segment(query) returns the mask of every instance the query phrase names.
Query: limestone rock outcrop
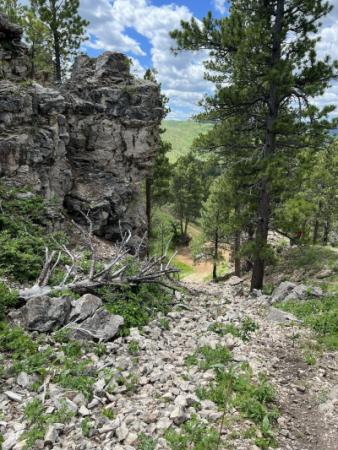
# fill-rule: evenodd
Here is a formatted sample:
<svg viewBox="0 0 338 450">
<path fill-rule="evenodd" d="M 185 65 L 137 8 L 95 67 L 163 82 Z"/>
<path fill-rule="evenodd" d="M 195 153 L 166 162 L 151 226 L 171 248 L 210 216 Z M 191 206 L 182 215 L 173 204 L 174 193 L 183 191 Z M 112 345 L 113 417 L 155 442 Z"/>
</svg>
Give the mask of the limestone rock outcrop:
<svg viewBox="0 0 338 450">
<path fill-rule="evenodd" d="M 145 206 L 142 184 L 146 176 L 151 173 L 159 138 L 159 126 L 163 113 L 159 86 L 153 82 L 135 79 L 130 72 L 130 64 L 127 57 L 119 53 L 107 52 L 97 58 L 80 55 L 75 61 L 70 79 L 61 86 L 45 87 L 29 79 L 29 65 L 28 50 L 21 42 L 22 31 L 8 22 L 5 17 L 0 15 L 0 55 L 2 62 L 0 72 L 0 177 L 8 183 L 28 186 L 35 192 L 40 193 L 60 207 L 65 207 L 76 220 L 83 220 L 81 212 L 91 211 L 95 234 L 113 240 L 119 235 L 119 226 L 133 230 L 135 235 L 142 236 L 146 229 Z"/>
</svg>

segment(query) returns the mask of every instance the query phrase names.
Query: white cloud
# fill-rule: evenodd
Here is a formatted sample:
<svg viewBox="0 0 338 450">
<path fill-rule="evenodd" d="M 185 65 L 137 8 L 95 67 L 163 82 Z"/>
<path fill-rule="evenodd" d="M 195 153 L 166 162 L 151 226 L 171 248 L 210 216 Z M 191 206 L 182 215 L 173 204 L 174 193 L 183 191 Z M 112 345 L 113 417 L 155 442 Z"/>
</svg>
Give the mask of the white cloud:
<svg viewBox="0 0 338 450">
<path fill-rule="evenodd" d="M 228 2 L 225 0 L 214 0 L 214 5 L 216 10 L 223 14 L 226 12 L 226 8 L 225 4 Z"/>
<path fill-rule="evenodd" d="M 148 40 L 151 46 L 150 55 L 152 66 L 158 70 L 158 78 L 161 83 L 164 93 L 170 97 L 170 105 L 172 110 L 171 117 L 175 114 L 177 108 L 184 108 L 184 115 L 198 112 L 197 103 L 210 88 L 210 84 L 203 79 L 204 68 L 202 63 L 206 56 L 206 52 L 186 52 L 180 53 L 176 56 L 171 52 L 171 48 L 175 46 L 175 42 L 168 36 L 170 31 L 180 26 L 180 20 L 190 20 L 192 14 L 186 6 L 178 6 L 173 3 L 160 6 L 154 6 L 150 0 L 117 0 L 110 2 L 106 0 L 97 0 L 93 6 L 93 0 L 81 0 L 80 7 L 80 14 L 90 21 L 88 31 L 91 37 L 90 41 L 86 42 L 86 46 L 99 50 L 115 50 L 133 54 L 134 70 L 139 77 L 144 70 L 137 58 L 146 55 L 146 49 L 142 48 L 142 44 L 132 37 L 128 36 L 129 29 L 133 29 Z"/>
</svg>

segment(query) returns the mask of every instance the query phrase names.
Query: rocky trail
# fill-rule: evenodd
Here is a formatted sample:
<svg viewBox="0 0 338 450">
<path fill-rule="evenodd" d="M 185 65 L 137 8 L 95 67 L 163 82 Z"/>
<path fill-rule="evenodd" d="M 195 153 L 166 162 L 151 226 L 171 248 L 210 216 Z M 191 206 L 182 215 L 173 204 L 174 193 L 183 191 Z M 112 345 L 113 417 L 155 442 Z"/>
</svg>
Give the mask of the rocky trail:
<svg viewBox="0 0 338 450">
<path fill-rule="evenodd" d="M 276 391 L 276 405 L 280 413 L 275 429 L 278 448 L 282 450 L 336 450 L 338 441 L 337 424 L 338 393 L 337 382 L 337 361 L 335 353 L 327 353 L 311 365 L 306 364 L 299 342 L 312 339 L 310 332 L 290 322 L 291 316 L 266 305 L 266 296 L 250 297 L 242 295 L 242 285 L 230 282 L 224 285 L 189 285 L 193 293 L 177 295 L 177 304 L 167 317 L 158 317 L 141 331 L 132 328 L 130 336 L 106 344 L 108 352 L 103 356 L 89 354 L 98 375 L 94 387 L 94 397 L 87 401 L 82 394 L 49 382 L 47 376 L 42 390 L 35 392 L 28 387 L 27 375 L 7 379 L 0 391 L 0 410 L 7 412 L 0 420 L 0 429 L 5 439 L 3 450 L 26 448 L 20 437 L 29 425 L 23 416 L 24 405 L 36 397 L 43 399 L 45 410 L 52 412 L 60 407 L 62 398 L 73 412 L 73 417 L 65 423 L 51 423 L 44 438 L 37 440 L 32 448 L 40 449 L 113 450 L 154 449 L 165 450 L 170 448 L 164 436 L 167 429 L 178 430 L 193 416 L 217 431 L 221 429 L 221 442 L 215 446 L 179 446 L 173 448 L 259 450 L 249 433 L 252 421 L 242 417 L 237 409 L 230 405 L 223 418 L 223 411 L 212 401 L 199 399 L 195 392 L 201 387 L 208 387 L 215 378 L 216 370 L 195 365 L 187 365 L 187 358 L 195 353 L 198 348 L 223 346 L 231 350 L 231 364 L 250 363 L 254 379 L 263 371 Z M 221 335 L 209 330 L 215 323 L 239 325 L 243 319 L 250 317 L 259 327 L 247 342 L 229 334 Z M 114 384 L 117 375 L 128 382 Z M 103 412 L 112 411 L 111 415 Z"/>
</svg>

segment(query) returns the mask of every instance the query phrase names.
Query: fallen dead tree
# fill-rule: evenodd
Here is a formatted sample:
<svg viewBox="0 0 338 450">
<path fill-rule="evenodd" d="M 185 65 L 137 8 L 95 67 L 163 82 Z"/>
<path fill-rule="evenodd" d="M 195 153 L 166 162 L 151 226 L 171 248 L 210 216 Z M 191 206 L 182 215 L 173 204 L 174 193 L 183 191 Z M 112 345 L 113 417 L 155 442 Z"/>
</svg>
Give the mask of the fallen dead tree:
<svg viewBox="0 0 338 450">
<path fill-rule="evenodd" d="M 54 245 L 58 250 L 45 249 L 45 261 L 39 277 L 33 286 L 19 291 L 20 299 L 27 300 L 32 298 L 70 290 L 81 294 L 89 292 L 94 292 L 99 288 L 105 286 L 117 287 L 126 285 L 135 286 L 141 283 L 158 283 L 174 289 L 170 284 L 174 281 L 170 276 L 180 271 L 170 265 L 175 255 L 168 259 L 167 254 L 157 257 L 141 258 L 140 254 L 143 243 L 143 238 L 136 252 L 132 254 L 128 244 L 132 236 L 130 230 L 125 232 L 121 231 L 121 241 L 111 245 L 111 256 L 104 263 L 97 256 L 94 243 L 93 232 L 93 225 L 88 215 L 83 214 L 88 224 L 88 229 L 73 222 L 74 226 L 79 230 L 86 245 L 86 250 L 89 254 L 89 270 L 85 272 L 81 266 L 81 257 L 73 250 L 53 239 Z M 57 268 L 61 266 L 64 258 L 70 263 L 63 266 L 65 274 L 62 281 L 57 285 L 51 285 L 50 281 Z M 130 266 L 136 267 L 135 273 L 130 274 Z"/>
</svg>

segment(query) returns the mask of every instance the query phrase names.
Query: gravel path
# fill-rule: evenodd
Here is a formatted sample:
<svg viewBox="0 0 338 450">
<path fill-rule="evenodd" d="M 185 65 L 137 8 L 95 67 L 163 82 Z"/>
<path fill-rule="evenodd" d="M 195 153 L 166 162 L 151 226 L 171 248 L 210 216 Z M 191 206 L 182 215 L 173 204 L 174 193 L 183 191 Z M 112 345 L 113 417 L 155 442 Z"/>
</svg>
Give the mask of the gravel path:
<svg viewBox="0 0 338 450">
<path fill-rule="evenodd" d="M 19 386 L 14 378 L 8 380 L 4 390 L 14 392 L 21 396 L 21 402 L 0 393 L 0 409 L 5 412 L 4 420 L 0 419 L 0 426 L 6 440 L 4 450 L 25 448 L 18 438 L 27 425 L 23 418 L 23 405 L 35 396 L 45 395 L 45 407 L 51 411 L 58 406 L 61 398 L 65 398 L 76 415 L 68 423 L 50 426 L 49 435 L 36 443 L 34 448 L 42 448 L 88 450 L 132 450 L 138 448 L 138 436 L 143 432 L 157 442 L 156 450 L 169 449 L 163 435 L 169 427 L 178 428 L 194 414 L 217 429 L 222 415 L 214 403 L 207 400 L 201 402 L 199 410 L 195 406 L 196 398 L 195 391 L 200 386 L 207 386 L 214 378 L 214 370 L 204 371 L 195 366 L 187 367 L 185 359 L 199 347 L 205 345 L 214 346 L 219 344 L 227 346 L 232 350 L 234 361 L 247 361 L 255 374 L 265 372 L 277 391 L 278 406 L 281 412 L 278 422 L 277 440 L 280 450 L 336 450 L 338 441 L 337 424 L 338 395 L 337 382 L 337 355 L 327 353 L 315 366 L 306 365 L 298 341 L 311 339 L 310 332 L 280 323 L 281 318 L 271 316 L 263 298 L 253 299 L 241 295 L 241 286 L 193 284 L 194 293 L 178 299 L 179 304 L 188 306 L 175 308 L 168 316 L 170 329 L 165 329 L 166 322 L 159 318 L 145 327 L 141 336 L 137 329 L 133 329 L 130 336 L 107 344 L 109 353 L 100 358 L 93 354 L 89 355 L 99 372 L 93 400 L 88 403 L 83 396 L 50 383 L 46 388 L 46 392 L 38 394 Z M 241 430 L 250 425 L 249 421 L 241 419 L 238 411 L 230 410 L 222 434 L 225 444 L 219 449 L 253 450 L 258 449 L 249 438 L 245 439 Z M 222 337 L 207 330 L 215 322 L 239 324 L 244 317 L 251 317 L 260 327 L 248 343 L 228 335 Z M 87 436 L 82 435 L 81 424 L 84 420 L 89 424 Z M 115 415 L 109 418 L 101 413 L 109 408 Z M 117 376 L 124 380 L 119 386 L 116 382 Z M 299 332 L 300 336 L 295 343 L 294 335 Z"/>
</svg>

